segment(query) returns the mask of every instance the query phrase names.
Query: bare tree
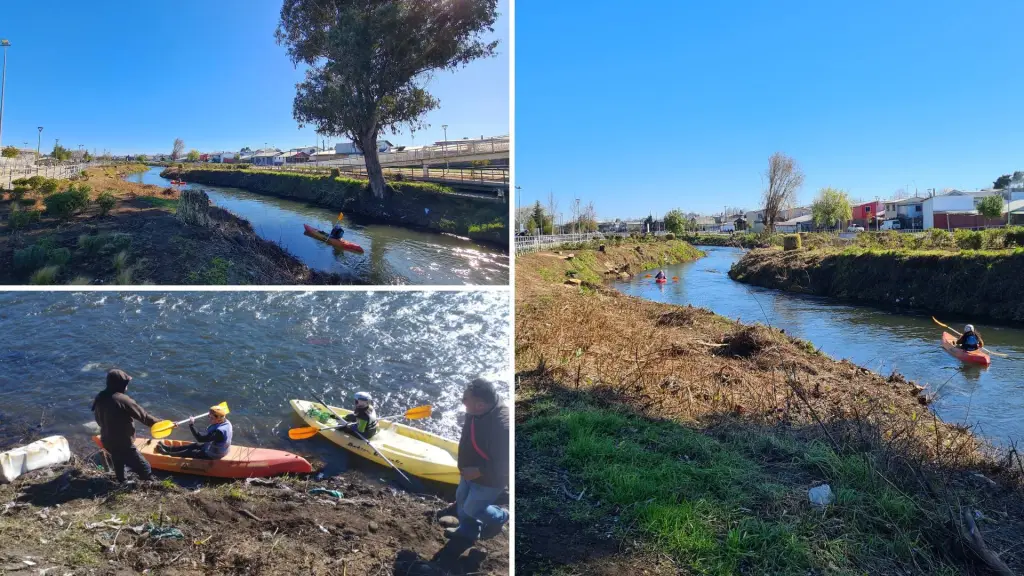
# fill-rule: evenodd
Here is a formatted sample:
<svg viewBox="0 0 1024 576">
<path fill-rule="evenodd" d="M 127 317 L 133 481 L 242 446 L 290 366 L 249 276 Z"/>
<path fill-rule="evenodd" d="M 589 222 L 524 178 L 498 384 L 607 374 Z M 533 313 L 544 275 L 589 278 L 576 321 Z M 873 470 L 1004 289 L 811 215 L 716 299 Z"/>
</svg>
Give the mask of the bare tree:
<svg viewBox="0 0 1024 576">
<path fill-rule="evenodd" d="M 182 157 L 185 147 L 183 140 L 179 138 L 175 139 L 171 155 L 172 160 L 177 160 Z"/>
<path fill-rule="evenodd" d="M 804 175 L 797 165 L 794 159 L 778 151 L 770 157 L 769 166 L 763 177 L 767 180 L 767 187 L 764 192 L 763 200 L 764 214 L 764 221 L 766 229 L 773 233 L 776 221 L 781 211 L 795 205 L 796 193 L 803 183 Z"/>
<path fill-rule="evenodd" d="M 558 204 L 552 191 L 549 191 L 548 204 L 548 213 L 552 219 L 552 227 L 553 233 L 556 233 L 555 228 L 557 225 L 556 217 Z"/>
</svg>

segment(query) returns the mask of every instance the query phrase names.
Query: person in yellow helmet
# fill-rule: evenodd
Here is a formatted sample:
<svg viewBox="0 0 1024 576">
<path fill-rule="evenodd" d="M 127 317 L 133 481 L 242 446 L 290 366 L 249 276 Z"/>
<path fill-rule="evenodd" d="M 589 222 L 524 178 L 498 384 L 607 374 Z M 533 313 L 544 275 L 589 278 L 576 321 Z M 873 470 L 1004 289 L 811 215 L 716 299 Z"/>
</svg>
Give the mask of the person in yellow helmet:
<svg viewBox="0 0 1024 576">
<path fill-rule="evenodd" d="M 209 415 L 210 423 L 204 434 L 199 434 L 194 426 L 194 418 L 190 418 L 189 427 L 197 442 L 178 447 L 170 447 L 163 443 L 158 444 L 157 450 L 164 454 L 179 457 L 207 459 L 220 459 L 227 455 L 230 449 L 233 434 L 232 425 L 227 419 L 229 411 L 225 406 L 216 405 L 210 408 Z"/>
</svg>

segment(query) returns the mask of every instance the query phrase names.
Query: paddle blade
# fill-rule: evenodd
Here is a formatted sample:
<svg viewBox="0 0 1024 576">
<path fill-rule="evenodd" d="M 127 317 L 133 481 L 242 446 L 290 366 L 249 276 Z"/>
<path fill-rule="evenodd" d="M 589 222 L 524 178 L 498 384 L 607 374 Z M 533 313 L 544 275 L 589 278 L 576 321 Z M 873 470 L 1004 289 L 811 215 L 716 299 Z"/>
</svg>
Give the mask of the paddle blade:
<svg viewBox="0 0 1024 576">
<path fill-rule="evenodd" d="M 175 426 L 174 422 L 168 420 L 164 420 L 154 424 L 151 428 L 151 435 L 153 438 L 160 439 L 164 438 L 170 435 Z"/>
<path fill-rule="evenodd" d="M 425 405 L 409 409 L 405 414 L 405 418 L 414 420 L 417 419 L 421 419 L 430 417 L 432 413 L 432 405 Z"/>
<path fill-rule="evenodd" d="M 339 213 L 338 216 L 337 220 L 339 221 L 343 220 L 344 215 L 342 214 L 344 213 Z"/>
<path fill-rule="evenodd" d="M 293 440 L 302 440 L 310 438 L 318 434 L 319 432 L 319 428 L 313 427 L 304 427 L 300 428 L 294 428 L 289 430 L 288 433 L 289 438 Z"/>
<path fill-rule="evenodd" d="M 647 274 L 643 277 L 648 278 L 652 277 L 652 275 L 651 274 Z"/>
<path fill-rule="evenodd" d="M 226 402 L 222 402 L 216 405 L 216 406 L 224 410 L 225 415 L 230 414 L 230 410 L 227 403 Z"/>
</svg>

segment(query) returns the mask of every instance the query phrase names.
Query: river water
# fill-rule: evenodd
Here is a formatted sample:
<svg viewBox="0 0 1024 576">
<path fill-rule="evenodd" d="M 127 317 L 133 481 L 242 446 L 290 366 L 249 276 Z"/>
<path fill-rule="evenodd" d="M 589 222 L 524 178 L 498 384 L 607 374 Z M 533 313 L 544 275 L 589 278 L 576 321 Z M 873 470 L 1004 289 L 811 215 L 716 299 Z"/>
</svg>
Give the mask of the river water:
<svg viewBox="0 0 1024 576">
<path fill-rule="evenodd" d="M 364 254 L 336 250 L 330 245 L 305 235 L 303 224 L 308 224 L 322 230 L 330 230 L 338 212 L 302 203 L 253 193 L 240 189 L 191 184 L 205 190 L 215 204 L 249 221 L 261 237 L 279 244 L 311 268 L 340 274 L 346 278 L 354 278 L 377 285 L 392 284 L 438 285 L 509 285 L 509 256 L 494 248 L 449 235 L 426 232 L 395 226 L 362 223 L 346 214 L 344 222 L 345 238 L 364 247 Z M 170 187 L 170 180 L 160 177 L 161 168 L 155 167 L 146 172 L 129 175 L 128 181 Z"/>
<path fill-rule="evenodd" d="M 128 293 L 0 292 L 0 328 L 5 336 L 0 343 L 0 451 L 24 436 L 27 427 L 43 435 L 65 434 L 81 456 L 94 451 L 86 424 L 93 421 L 89 403 L 104 386 L 106 370 L 118 366 L 134 377 L 128 393 L 158 418 L 179 420 L 205 412 L 210 405 L 228 401 L 237 444 L 284 449 L 320 459 L 334 471 L 351 467 L 377 467 L 320 438 L 297 442 L 287 439 L 287 429 L 304 425 L 287 403 L 290 398 L 308 398 L 333 386 L 327 401 L 348 407 L 356 390 L 372 392 L 380 417 L 400 414 L 412 407 L 431 403 L 436 414 L 410 424 L 457 440 L 459 433 L 462 390 L 467 382 L 480 375 L 498 380 L 502 397 L 509 398 L 511 321 L 509 295 L 497 292 L 400 292 L 219 292 Z M 175 438 L 190 439 L 186 427 L 173 433 Z"/>
<path fill-rule="evenodd" d="M 750 323 L 767 323 L 812 343 L 834 359 L 845 359 L 886 376 L 894 369 L 938 395 L 933 409 L 946 421 L 975 425 L 976 432 L 1003 446 L 1011 439 L 1024 439 L 1024 330 L 975 324 L 992 350 L 1008 354 L 1009 358 L 994 358 L 991 366 L 986 369 L 964 365 L 946 353 L 940 346 L 941 330 L 927 314 L 897 313 L 873 308 L 842 304 L 823 298 L 806 296 L 741 284 L 730 279 L 726 272 L 744 253 L 736 248 L 700 247 L 708 256 L 697 261 L 665 268 L 669 277 L 678 276 L 679 281 L 659 285 L 641 274 L 626 282 L 617 283 L 617 288 L 624 293 L 660 302 L 704 307 L 720 315 Z M 942 321 L 959 330 L 970 318 L 942 317 Z"/>
</svg>

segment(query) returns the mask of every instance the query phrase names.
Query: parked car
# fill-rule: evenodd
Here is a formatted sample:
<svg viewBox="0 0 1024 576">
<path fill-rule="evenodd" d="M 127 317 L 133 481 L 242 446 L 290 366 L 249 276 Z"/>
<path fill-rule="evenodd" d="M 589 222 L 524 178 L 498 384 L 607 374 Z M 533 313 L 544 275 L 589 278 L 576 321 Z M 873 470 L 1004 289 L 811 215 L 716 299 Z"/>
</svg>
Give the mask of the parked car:
<svg viewBox="0 0 1024 576">
<path fill-rule="evenodd" d="M 847 232 L 863 232 L 865 231 L 864 227 L 857 225 L 851 225 L 847 228 Z"/>
<path fill-rule="evenodd" d="M 897 230 L 901 229 L 901 225 L 899 220 L 890 220 L 882 223 L 880 230 Z"/>
</svg>

